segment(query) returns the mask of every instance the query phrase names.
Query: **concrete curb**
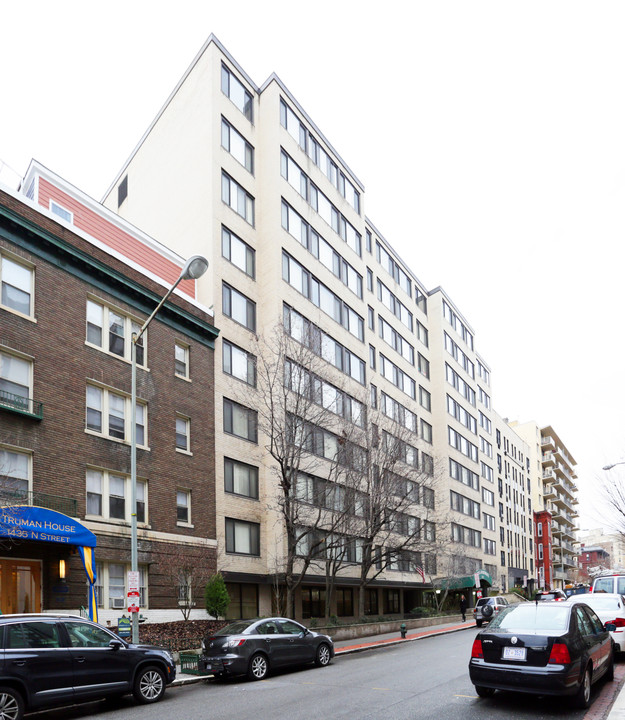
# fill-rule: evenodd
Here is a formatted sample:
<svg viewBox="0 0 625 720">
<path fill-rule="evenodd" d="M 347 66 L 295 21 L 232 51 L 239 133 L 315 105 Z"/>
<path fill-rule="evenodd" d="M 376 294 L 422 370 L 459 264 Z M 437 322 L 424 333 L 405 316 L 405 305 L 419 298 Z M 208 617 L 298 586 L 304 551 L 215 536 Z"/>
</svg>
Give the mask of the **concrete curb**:
<svg viewBox="0 0 625 720">
<path fill-rule="evenodd" d="M 475 627 L 468 623 L 462 626 L 442 629 L 434 631 L 426 631 L 413 635 L 409 635 L 404 639 L 400 638 L 396 639 L 388 639 L 376 641 L 335 649 L 335 656 L 364 651 L 375 648 L 392 646 L 436 636 L 458 632 Z"/>
</svg>

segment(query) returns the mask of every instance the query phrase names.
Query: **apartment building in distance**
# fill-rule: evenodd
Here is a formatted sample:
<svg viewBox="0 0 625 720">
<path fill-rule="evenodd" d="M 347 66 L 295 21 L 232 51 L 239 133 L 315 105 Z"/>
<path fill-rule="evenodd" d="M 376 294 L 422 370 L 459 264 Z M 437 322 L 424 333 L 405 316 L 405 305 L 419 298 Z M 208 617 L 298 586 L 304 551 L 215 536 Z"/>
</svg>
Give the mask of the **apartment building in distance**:
<svg viewBox="0 0 625 720">
<path fill-rule="evenodd" d="M 537 576 L 539 588 L 552 589 L 561 588 L 577 580 L 577 508 L 576 463 L 570 452 L 552 426 L 539 427 L 535 422 L 517 423 L 512 421 L 511 426 L 527 443 L 530 450 L 530 469 L 539 476 L 533 500 L 536 530 L 535 535 Z"/>
<path fill-rule="evenodd" d="M 90 613 L 114 624 L 127 607 L 127 573 L 131 564 L 131 334 L 138 330 L 180 273 L 184 260 L 34 161 L 24 180 L 22 193 L 0 188 L 0 271 L 2 287 L 0 302 L 0 545 L 0 608 L 3 613 L 52 611 L 79 612 L 95 596 Z M 149 620 L 180 619 L 179 592 L 187 591 L 173 579 L 182 554 L 195 555 L 214 570 L 216 566 L 214 494 L 214 414 L 212 400 L 214 342 L 217 335 L 211 314 L 197 301 L 195 281 L 185 280 L 152 322 L 137 350 L 137 512 L 141 611 Z"/>
<path fill-rule="evenodd" d="M 383 439 L 402 430 L 404 461 L 433 479 L 434 497 L 415 494 L 415 503 L 396 523 L 398 536 L 411 527 L 420 527 L 430 542 L 434 539 L 425 518 L 432 506 L 444 523 L 436 528 L 441 554 L 406 553 L 383 570 L 368 586 L 366 614 L 404 612 L 425 601 L 426 577 L 444 578 L 457 591 L 508 585 L 531 572 L 531 525 L 521 439 L 513 441 L 517 454 L 504 459 L 498 449 L 488 363 L 477 354 L 472 326 L 442 289 L 427 290 L 365 213 L 365 187 L 275 73 L 259 87 L 214 36 L 209 37 L 105 194 L 104 205 L 183 255 L 204 254 L 210 261 L 209 273 L 198 281 L 198 300 L 213 309 L 221 334 L 215 359 L 216 496 L 218 560 L 232 599 L 230 617 L 248 617 L 272 612 L 272 591 L 280 583 L 285 557 L 284 529 L 279 512 L 279 486 L 258 413 L 263 401 L 256 372 L 259 343 L 280 327 L 287 336 L 315 349 L 324 367 L 314 380 L 335 411 L 357 426 L 377 412 Z M 356 589 L 362 550 L 356 538 L 340 576 L 332 613 L 347 617 L 356 615 Z M 299 617 L 319 616 L 326 574 L 322 566 L 312 566 L 305 576 L 294 608 Z M 314 505 L 323 494 L 314 489 L 328 483 L 323 468 L 343 440 L 317 428 L 314 449 L 320 455 L 320 468 L 300 497 Z"/>
</svg>

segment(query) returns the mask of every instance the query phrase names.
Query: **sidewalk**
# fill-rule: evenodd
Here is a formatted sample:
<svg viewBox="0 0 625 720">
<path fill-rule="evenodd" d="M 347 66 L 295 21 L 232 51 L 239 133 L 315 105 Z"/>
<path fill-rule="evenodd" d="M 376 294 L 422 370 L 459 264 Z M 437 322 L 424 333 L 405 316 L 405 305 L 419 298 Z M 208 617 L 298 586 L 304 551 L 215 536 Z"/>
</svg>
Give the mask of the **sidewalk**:
<svg viewBox="0 0 625 720">
<path fill-rule="evenodd" d="M 349 640 L 345 640 L 334 643 L 336 657 L 377 647 L 388 646 L 419 640 L 424 638 L 456 632 L 468 629 L 476 629 L 475 623 L 469 617 L 465 623 L 446 623 L 425 628 L 407 633 L 406 638 L 402 639 L 399 631 L 392 633 L 370 636 Z M 181 672 L 180 666 L 178 664 L 176 679 L 171 686 L 177 686 L 200 682 L 212 677 L 212 675 L 203 675 L 199 676 Z"/>
</svg>

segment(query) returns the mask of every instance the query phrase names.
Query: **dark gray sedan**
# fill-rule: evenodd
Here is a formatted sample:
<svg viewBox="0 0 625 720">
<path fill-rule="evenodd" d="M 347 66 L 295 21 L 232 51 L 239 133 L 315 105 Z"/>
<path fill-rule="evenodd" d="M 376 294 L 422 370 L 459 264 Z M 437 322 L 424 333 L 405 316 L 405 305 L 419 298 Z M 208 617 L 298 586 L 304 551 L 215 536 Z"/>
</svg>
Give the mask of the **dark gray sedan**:
<svg viewBox="0 0 625 720">
<path fill-rule="evenodd" d="M 334 655 L 334 646 L 330 637 L 309 630 L 295 621 L 284 618 L 267 618 L 261 619 L 236 621 L 204 639 L 199 664 L 201 669 L 218 677 L 230 675 L 245 675 L 252 680 L 263 680 L 270 670 L 276 668 L 311 663 L 321 667 L 328 665 Z"/>
</svg>

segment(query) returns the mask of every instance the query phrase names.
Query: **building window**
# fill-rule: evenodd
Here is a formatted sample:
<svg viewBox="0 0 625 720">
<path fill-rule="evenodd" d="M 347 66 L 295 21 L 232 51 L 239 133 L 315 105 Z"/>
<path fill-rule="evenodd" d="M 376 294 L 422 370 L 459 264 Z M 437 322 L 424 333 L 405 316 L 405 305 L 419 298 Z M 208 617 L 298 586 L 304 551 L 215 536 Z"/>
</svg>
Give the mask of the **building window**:
<svg viewBox="0 0 625 720">
<path fill-rule="evenodd" d="M 240 292 L 223 282 L 222 299 L 222 313 L 253 332 L 256 332 L 256 304 Z"/>
<path fill-rule="evenodd" d="M 54 201 L 50 199 L 50 211 L 58 217 L 62 219 L 69 224 L 73 224 L 73 213 Z"/>
<path fill-rule="evenodd" d="M 228 341 L 224 340 L 222 348 L 222 355 L 223 369 L 224 373 L 232 376 L 254 387 L 256 386 L 256 357 Z"/>
<path fill-rule="evenodd" d="M 239 461 L 228 458 L 224 458 L 224 480 L 225 492 L 239 495 L 255 499 L 259 499 L 258 476 L 258 468 Z"/>
<path fill-rule="evenodd" d="M 431 444 L 433 442 L 432 437 L 432 426 L 421 418 L 420 422 L 421 436 L 423 440 Z"/>
<path fill-rule="evenodd" d="M 400 612 L 400 591 L 396 589 L 384 589 L 383 594 L 384 604 L 384 608 L 383 610 L 384 614 L 396 614 Z"/>
<path fill-rule="evenodd" d="M 238 131 L 222 116 L 222 146 L 226 150 L 242 165 L 252 174 L 254 171 L 254 149 Z"/>
<path fill-rule="evenodd" d="M 86 392 L 86 429 L 91 432 L 99 434 L 110 439 L 121 440 L 127 442 L 131 442 L 131 424 L 126 420 L 131 418 L 131 398 L 94 385 L 87 385 Z M 147 405 L 138 402 L 136 406 L 136 441 L 138 446 L 147 447 Z"/>
<path fill-rule="evenodd" d="M 302 597 L 302 618 L 309 618 L 315 617 L 319 618 L 324 616 L 324 596 L 325 592 L 324 588 L 312 587 L 302 587 L 301 593 Z"/>
<path fill-rule="evenodd" d="M 175 344 L 175 375 L 189 380 L 189 347 L 177 342 Z"/>
<path fill-rule="evenodd" d="M 176 490 L 176 502 L 177 524 L 182 525 L 191 525 L 191 492 L 187 490 Z"/>
<path fill-rule="evenodd" d="M 232 553 L 256 556 L 260 556 L 260 524 L 229 518 L 225 518 L 226 542 L 226 553 Z"/>
<path fill-rule="evenodd" d="M 253 101 L 252 96 L 238 79 L 229 69 L 226 65 L 222 64 L 221 81 L 221 87 L 222 91 L 244 115 L 250 122 L 253 122 Z"/>
<path fill-rule="evenodd" d="M 351 616 L 354 614 L 353 607 L 353 590 L 350 588 L 337 588 L 336 592 L 337 612 L 337 616 Z"/>
<path fill-rule="evenodd" d="M 176 450 L 187 452 L 190 452 L 190 419 L 179 414 L 176 418 Z"/>
<path fill-rule="evenodd" d="M 365 589 L 365 615 L 378 615 L 378 593 L 377 589 Z"/>
<path fill-rule="evenodd" d="M 419 402 L 421 406 L 425 409 L 429 411 L 431 410 L 431 396 L 430 392 L 426 390 L 421 386 L 419 386 Z"/>
<path fill-rule="evenodd" d="M 121 182 L 118 187 L 118 209 L 122 205 L 128 194 L 128 175 L 126 175 Z"/>
<path fill-rule="evenodd" d="M 226 587 L 230 600 L 226 615 L 226 619 L 230 620 L 243 619 L 250 619 L 258 617 L 258 585 L 247 583 L 226 583 Z"/>
<path fill-rule="evenodd" d="M 136 321 L 116 310 L 93 300 L 87 300 L 86 317 L 86 340 L 87 344 L 94 346 L 106 352 L 131 361 L 132 334 L 140 332 L 141 326 L 140 322 Z M 145 345 L 146 335 L 145 331 L 136 346 L 136 355 L 137 365 L 145 366 Z"/>
<path fill-rule="evenodd" d="M 245 273 L 251 278 L 255 278 L 255 251 L 246 243 L 225 227 L 222 227 L 222 256 Z"/>
<path fill-rule="evenodd" d="M 0 352 L 0 404 L 33 413 L 32 402 L 32 362 L 5 352 Z"/>
<path fill-rule="evenodd" d="M 27 497 L 31 483 L 31 457 L 30 453 L 25 453 L 12 449 L 0 447 L 0 497 L 7 505 L 14 504 L 16 499 L 19 501 Z"/>
<path fill-rule="evenodd" d="M 224 432 L 255 443 L 258 443 L 257 420 L 257 412 L 228 399 L 224 398 L 223 403 L 223 412 Z"/>
<path fill-rule="evenodd" d="M 254 226 L 254 210 L 255 200 L 244 188 L 226 173 L 222 169 L 222 201 L 227 205 L 251 225 Z"/>
<path fill-rule="evenodd" d="M 124 610 L 127 606 L 127 589 L 125 584 L 130 565 L 115 563 L 96 563 L 97 578 L 95 588 L 98 608 L 120 610 Z M 143 608 L 148 608 L 148 567 L 139 565 L 139 605 Z"/>
<path fill-rule="evenodd" d="M 88 469 L 86 475 L 86 515 L 109 520 L 116 520 L 129 523 L 131 519 L 131 478 L 127 476 L 104 470 Z M 137 523 L 147 523 L 147 481 L 136 480 L 136 505 Z"/>
<path fill-rule="evenodd" d="M 33 313 L 32 303 L 34 276 L 33 269 L 11 259 L 4 255 L 0 255 L 1 301 L 3 307 L 31 317 Z"/>
</svg>

